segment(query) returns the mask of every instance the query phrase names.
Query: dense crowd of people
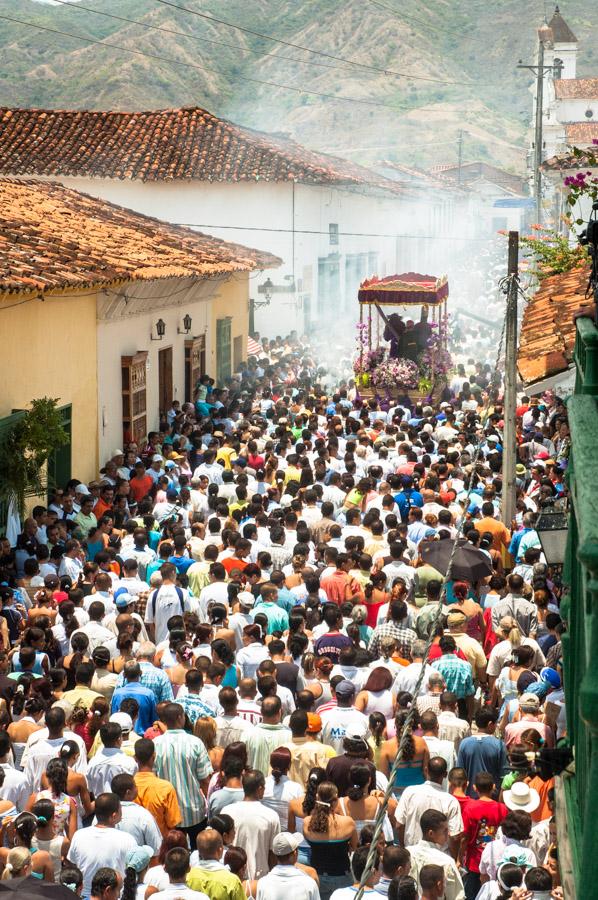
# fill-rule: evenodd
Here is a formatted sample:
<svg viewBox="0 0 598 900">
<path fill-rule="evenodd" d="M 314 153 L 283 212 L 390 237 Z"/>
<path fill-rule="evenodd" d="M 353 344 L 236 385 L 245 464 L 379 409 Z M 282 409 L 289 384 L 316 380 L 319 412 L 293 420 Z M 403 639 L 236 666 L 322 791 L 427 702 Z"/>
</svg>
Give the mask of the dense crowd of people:
<svg viewBox="0 0 598 900">
<path fill-rule="evenodd" d="M 203 375 L 194 404 L 173 403 L 157 432 L 115 451 L 93 482 L 68 481 L 26 519 L 14 547 L 4 538 L 0 547 L 0 877 L 57 882 L 87 900 L 289 900 L 349 900 L 366 875 L 364 897 L 394 900 L 527 900 L 562 896 L 554 814 L 554 777 L 536 761 L 567 736 L 561 662 L 561 585 L 544 560 L 535 523 L 540 508 L 564 499 L 569 436 L 565 406 L 554 394 L 519 398 L 516 516 L 507 526 L 501 522 L 502 382 L 489 364 L 458 355 L 441 402 L 363 398 L 349 379 L 331 388 L 309 345 L 293 336 L 269 341 L 222 387 Z M 441 552 L 459 540 L 478 567 L 445 582 Z M 384 816 L 372 866 L 367 866 L 377 821 Z"/>
</svg>

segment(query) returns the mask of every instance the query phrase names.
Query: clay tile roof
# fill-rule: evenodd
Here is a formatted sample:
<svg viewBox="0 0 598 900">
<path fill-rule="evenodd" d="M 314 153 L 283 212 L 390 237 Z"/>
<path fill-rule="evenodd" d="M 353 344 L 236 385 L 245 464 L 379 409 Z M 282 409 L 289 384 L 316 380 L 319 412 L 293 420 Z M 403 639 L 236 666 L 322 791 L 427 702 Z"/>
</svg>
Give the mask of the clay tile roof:
<svg viewBox="0 0 598 900">
<path fill-rule="evenodd" d="M 588 78 L 584 79 L 562 79 L 553 81 L 556 99 L 586 99 L 591 100 L 598 99 L 598 78 Z"/>
<path fill-rule="evenodd" d="M 543 280 L 537 292 L 525 307 L 521 331 L 518 356 L 518 370 L 525 383 L 538 381 L 566 370 L 572 360 L 575 338 L 575 326 L 574 315 L 580 307 L 590 303 L 586 296 L 590 268 L 582 267 L 563 274 L 554 275 Z"/>
<path fill-rule="evenodd" d="M 571 123 L 566 125 L 566 143 L 582 147 L 590 146 L 595 139 L 598 140 L 598 122 L 581 122 L 577 123 Z"/>
<path fill-rule="evenodd" d="M 282 261 L 271 255 L 178 226 L 174 226 L 64 187 L 56 183 L 14 179 L 0 179 L 0 292 L 44 291 L 105 285 L 126 280 L 146 280 L 170 277 L 203 277 L 278 266 Z"/>
<path fill-rule="evenodd" d="M 290 181 L 314 184 L 351 184 L 380 188 L 396 194 L 403 192 L 401 186 L 363 167 L 340 158 L 312 151 L 283 136 L 267 134 L 238 126 L 197 107 L 134 112 L 0 108 L 0 174 L 11 175 L 81 176 L 156 181 L 190 179 L 213 182 L 267 181 L 273 182 Z"/>
<path fill-rule="evenodd" d="M 554 13 L 549 23 L 548 23 L 553 32 L 553 39 L 554 43 L 577 43 L 577 38 L 563 18 L 560 13 L 559 6 L 557 5 Z"/>
<path fill-rule="evenodd" d="M 582 153 L 581 156 L 577 156 L 571 152 L 569 152 L 553 156 L 543 162 L 542 169 L 546 171 L 562 171 L 574 169 L 577 170 L 586 170 L 595 168 L 593 161 L 594 150 L 587 150 Z M 593 149 L 598 150 L 598 148 Z"/>
</svg>

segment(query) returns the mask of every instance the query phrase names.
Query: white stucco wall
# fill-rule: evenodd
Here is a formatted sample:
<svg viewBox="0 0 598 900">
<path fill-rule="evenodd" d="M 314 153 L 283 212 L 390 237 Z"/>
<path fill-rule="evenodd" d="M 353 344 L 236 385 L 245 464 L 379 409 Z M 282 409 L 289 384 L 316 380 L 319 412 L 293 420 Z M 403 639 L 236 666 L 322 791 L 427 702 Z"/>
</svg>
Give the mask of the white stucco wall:
<svg viewBox="0 0 598 900">
<path fill-rule="evenodd" d="M 159 422 L 159 400 L 158 355 L 161 350 L 172 346 L 173 398 L 184 402 L 185 374 L 184 364 L 185 340 L 206 334 L 206 370 L 214 376 L 216 371 L 215 319 L 224 315 L 232 315 L 231 338 L 242 336 L 246 342 L 247 328 L 247 273 L 239 273 L 232 276 L 193 283 L 176 278 L 136 283 L 98 294 L 97 311 L 98 407 L 98 439 L 100 465 L 110 458 L 113 449 L 123 447 L 121 357 L 134 354 L 138 351 L 148 351 L 146 401 L 148 430 L 156 429 Z M 190 335 L 177 334 L 177 328 L 183 329 L 182 319 L 187 313 L 193 318 Z M 155 323 L 161 317 L 166 325 L 166 333 L 161 341 L 150 339 L 156 336 Z"/>
</svg>

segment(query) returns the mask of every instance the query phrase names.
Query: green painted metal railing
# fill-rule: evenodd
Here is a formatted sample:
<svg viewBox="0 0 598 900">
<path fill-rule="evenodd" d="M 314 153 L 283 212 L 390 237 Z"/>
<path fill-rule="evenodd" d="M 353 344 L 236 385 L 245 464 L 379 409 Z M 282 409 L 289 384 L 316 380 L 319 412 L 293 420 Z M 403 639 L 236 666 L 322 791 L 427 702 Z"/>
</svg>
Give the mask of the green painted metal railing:
<svg viewBox="0 0 598 900">
<path fill-rule="evenodd" d="M 569 595 L 563 602 L 563 613 L 568 622 L 568 632 L 563 637 L 564 675 L 568 737 L 575 754 L 574 775 L 563 778 L 567 815 L 568 840 L 571 851 L 576 896 L 580 898 L 598 898 L 598 884 L 595 867 L 598 848 L 598 330 L 589 318 L 578 319 L 574 357 L 577 371 L 575 394 L 567 401 L 571 435 L 571 450 L 568 476 L 571 499 L 568 541 L 564 577 L 569 587 Z"/>
</svg>

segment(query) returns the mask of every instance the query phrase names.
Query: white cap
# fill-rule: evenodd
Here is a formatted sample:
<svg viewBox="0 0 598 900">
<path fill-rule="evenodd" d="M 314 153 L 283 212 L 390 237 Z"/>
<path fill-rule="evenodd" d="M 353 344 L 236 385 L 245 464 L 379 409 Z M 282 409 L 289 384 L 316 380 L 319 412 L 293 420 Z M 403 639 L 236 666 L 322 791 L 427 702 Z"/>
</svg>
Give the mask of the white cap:
<svg viewBox="0 0 598 900">
<path fill-rule="evenodd" d="M 255 602 L 255 598 L 253 594 L 249 591 L 242 591 L 237 594 L 237 598 L 242 605 L 247 607 L 254 606 Z"/>
<path fill-rule="evenodd" d="M 84 496 L 90 496 L 91 494 L 86 484 L 80 482 L 75 488 L 75 492 Z"/>
<path fill-rule="evenodd" d="M 118 448 L 114 450 L 112 454 L 112 459 L 115 457 L 119 456 L 124 455 L 124 451 Z"/>
<path fill-rule="evenodd" d="M 537 791 L 521 780 L 520 782 L 514 782 L 510 790 L 504 791 L 503 798 L 504 804 L 511 810 L 522 810 L 530 813 L 536 810 L 540 804 L 540 797 Z"/>
<path fill-rule="evenodd" d="M 133 729 L 133 722 L 131 716 L 126 713 L 122 712 L 116 712 L 111 715 L 109 719 L 110 722 L 115 722 L 120 725 L 123 732 L 131 732 Z"/>
<path fill-rule="evenodd" d="M 295 851 L 303 842 L 303 834 L 296 832 L 297 833 L 282 832 L 275 836 L 272 842 L 272 851 L 275 855 L 280 857 L 289 855 Z"/>
<path fill-rule="evenodd" d="M 163 458 L 160 454 L 154 454 L 152 457 L 152 462 L 162 462 Z"/>
</svg>

